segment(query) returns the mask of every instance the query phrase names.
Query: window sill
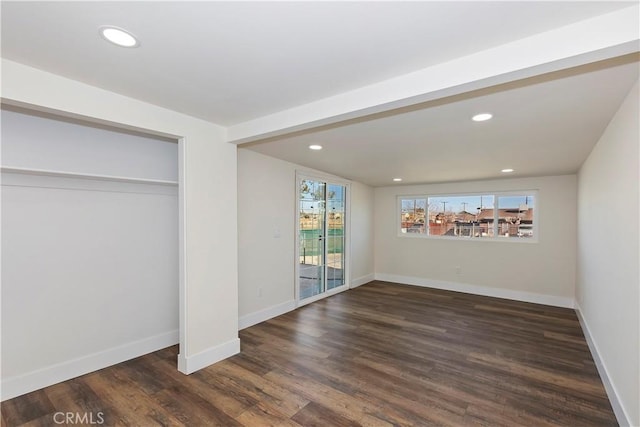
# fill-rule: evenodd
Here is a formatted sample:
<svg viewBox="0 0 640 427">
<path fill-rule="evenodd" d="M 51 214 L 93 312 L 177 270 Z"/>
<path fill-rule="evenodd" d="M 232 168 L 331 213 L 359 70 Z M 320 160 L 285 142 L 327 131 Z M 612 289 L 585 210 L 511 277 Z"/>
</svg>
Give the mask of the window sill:
<svg viewBox="0 0 640 427">
<path fill-rule="evenodd" d="M 398 233 L 397 237 L 403 238 L 416 239 L 442 240 L 443 241 L 456 241 L 479 242 L 487 242 L 510 243 L 523 243 L 528 244 L 535 243 L 539 243 L 538 237 L 526 238 L 494 237 L 482 237 L 478 238 L 445 236 L 438 236 L 416 233 Z"/>
</svg>

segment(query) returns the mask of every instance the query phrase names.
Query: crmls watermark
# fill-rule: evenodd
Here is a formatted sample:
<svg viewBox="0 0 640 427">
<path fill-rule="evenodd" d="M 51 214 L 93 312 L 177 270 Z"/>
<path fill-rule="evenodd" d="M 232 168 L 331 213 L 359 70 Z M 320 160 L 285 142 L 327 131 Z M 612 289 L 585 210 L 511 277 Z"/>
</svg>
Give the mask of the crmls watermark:
<svg viewBox="0 0 640 427">
<path fill-rule="evenodd" d="M 54 423 L 59 425 L 63 424 L 70 425 L 78 424 L 91 425 L 102 425 L 105 421 L 103 412 L 95 412 L 97 413 L 89 412 L 82 413 L 76 412 L 56 412 L 53 416 Z"/>
</svg>

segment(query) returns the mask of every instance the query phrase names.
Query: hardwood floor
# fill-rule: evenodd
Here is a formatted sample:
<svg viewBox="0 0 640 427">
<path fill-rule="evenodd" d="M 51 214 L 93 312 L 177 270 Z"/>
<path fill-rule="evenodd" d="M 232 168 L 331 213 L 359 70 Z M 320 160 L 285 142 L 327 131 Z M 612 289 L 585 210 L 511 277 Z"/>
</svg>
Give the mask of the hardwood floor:
<svg viewBox="0 0 640 427">
<path fill-rule="evenodd" d="M 227 426 L 474 426 L 608 426 L 617 424 L 573 310 L 375 281 L 241 331 L 242 353 L 187 377 L 176 370 L 177 347 L 172 347 L 1 403 L 3 426 L 52 426 L 56 412 L 93 416 L 94 422 L 104 419 L 104 425 Z"/>
</svg>

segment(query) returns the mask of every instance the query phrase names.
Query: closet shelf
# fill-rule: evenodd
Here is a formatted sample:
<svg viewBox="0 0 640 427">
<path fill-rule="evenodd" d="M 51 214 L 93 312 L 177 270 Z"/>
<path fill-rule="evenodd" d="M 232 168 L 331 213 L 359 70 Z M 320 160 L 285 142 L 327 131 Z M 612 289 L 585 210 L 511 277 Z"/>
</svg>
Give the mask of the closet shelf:
<svg viewBox="0 0 640 427">
<path fill-rule="evenodd" d="M 120 182 L 174 186 L 178 186 L 178 181 L 140 178 L 93 174 L 73 172 L 50 170 L 37 169 L 6 166 L 1 166 L 0 169 L 2 173 L 11 173 L 28 175 L 51 176 L 56 177 L 85 179 Z"/>
</svg>

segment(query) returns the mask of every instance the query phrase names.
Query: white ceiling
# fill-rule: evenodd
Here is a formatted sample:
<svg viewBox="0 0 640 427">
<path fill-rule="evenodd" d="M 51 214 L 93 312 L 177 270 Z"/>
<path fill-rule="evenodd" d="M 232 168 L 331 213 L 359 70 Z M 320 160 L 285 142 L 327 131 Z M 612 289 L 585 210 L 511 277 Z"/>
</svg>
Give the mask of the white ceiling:
<svg viewBox="0 0 640 427">
<path fill-rule="evenodd" d="M 638 4 L 633 2 L 152 2 L 2 2 L 2 57 L 226 126 L 238 128 L 267 116 L 547 31 Z M 469 94 L 381 116 L 251 144 L 249 149 L 373 185 L 388 185 L 392 176 L 402 176 L 406 183 L 449 181 L 497 177 L 501 168 L 514 167 L 518 176 L 572 173 L 579 167 L 638 75 L 638 56 L 625 65 L 619 61 Z M 140 38 L 141 47 L 127 50 L 110 45 L 98 35 L 98 27 L 109 24 L 125 28 Z M 480 110 L 492 110 L 496 119 L 485 123 L 470 123 L 469 116 Z M 321 143 L 326 149 L 312 154 L 306 147 L 312 142 Z"/>
<path fill-rule="evenodd" d="M 537 176 L 575 173 L 586 158 L 639 75 L 638 62 L 609 61 L 598 66 L 587 66 L 574 70 L 531 79 L 437 102 L 419 109 L 333 127 L 248 145 L 251 150 L 375 186 L 391 185 L 393 177 L 402 177 L 404 183 L 427 183 L 484 179 L 502 176 L 501 169 L 512 168 L 517 171 L 511 176 Z M 473 122 L 470 117 L 479 112 L 491 112 L 495 116 L 487 122 Z M 308 150 L 310 144 L 323 145 L 322 151 Z"/>
<path fill-rule="evenodd" d="M 341 2 L 91 2 L 18 2 L 2 1 L 2 57 L 223 125 L 231 125 L 373 83 L 629 5 L 616 2 Z M 98 34 L 98 27 L 110 24 L 126 29 L 139 37 L 141 48 L 123 49 L 107 44 Z"/>
</svg>

